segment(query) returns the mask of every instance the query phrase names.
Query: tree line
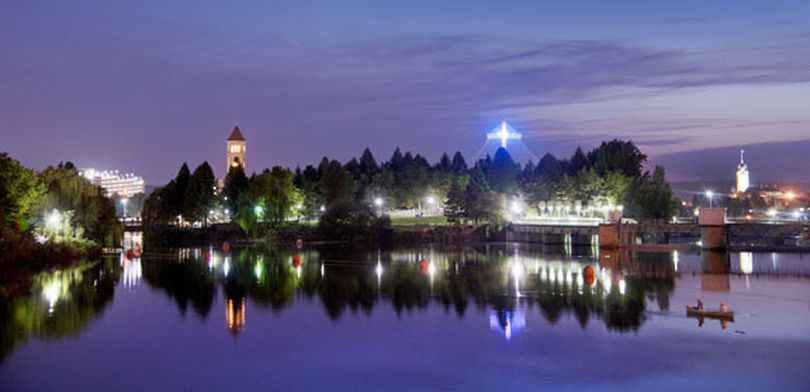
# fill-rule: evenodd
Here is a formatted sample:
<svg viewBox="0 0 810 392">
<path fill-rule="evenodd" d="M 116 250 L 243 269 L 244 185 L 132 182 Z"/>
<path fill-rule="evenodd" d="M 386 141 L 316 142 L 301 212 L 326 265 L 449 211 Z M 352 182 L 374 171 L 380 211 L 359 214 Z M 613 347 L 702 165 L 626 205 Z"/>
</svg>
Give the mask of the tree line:
<svg viewBox="0 0 810 392">
<path fill-rule="evenodd" d="M 122 232 L 122 228 L 116 217 L 116 210 L 112 201 L 104 195 L 103 190 L 80 175 L 75 166 L 69 162 L 49 167 L 39 172 L 25 167 L 5 153 L 0 153 L 0 259 L 7 260 L 23 259 L 33 257 L 40 248 L 40 244 L 50 244 L 115 247 L 119 245 Z"/>
<path fill-rule="evenodd" d="M 325 157 L 317 164 L 293 170 L 277 166 L 249 176 L 240 168 L 231 169 L 224 180 L 224 187 L 218 192 L 211 168 L 206 161 L 190 173 L 185 162 L 174 179 L 151 194 L 145 202 L 144 218 L 147 225 L 160 225 L 170 221 L 204 222 L 211 216 L 223 213 L 250 233 L 259 234 L 290 222 L 317 222 L 322 229 L 336 230 L 387 225 L 386 211 L 411 210 L 417 215 L 429 200 L 438 203 L 450 223 L 503 223 L 506 217 L 507 199 L 519 200 L 530 208 L 536 208 L 539 202 L 555 200 L 567 202 L 598 203 L 615 206 L 623 204 L 625 216 L 640 219 L 669 219 L 677 212 L 676 203 L 662 167 L 656 167 L 652 172 L 644 171 L 645 156 L 632 141 L 611 140 L 586 153 L 579 147 L 570 158 L 559 159 L 549 152 L 538 163 L 517 164 L 503 147 L 470 165 L 461 153 L 444 154 L 433 165 L 422 155 L 396 149 L 388 160 L 379 162 L 367 147 L 360 156 L 343 163 Z"/>
</svg>

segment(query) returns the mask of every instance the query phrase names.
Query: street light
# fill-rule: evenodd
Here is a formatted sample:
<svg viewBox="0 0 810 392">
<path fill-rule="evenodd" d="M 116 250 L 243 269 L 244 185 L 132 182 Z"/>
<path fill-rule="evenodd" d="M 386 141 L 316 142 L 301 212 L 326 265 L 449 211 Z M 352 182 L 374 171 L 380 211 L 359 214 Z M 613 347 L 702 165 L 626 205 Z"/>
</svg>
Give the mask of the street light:
<svg viewBox="0 0 810 392">
<path fill-rule="evenodd" d="M 256 217 L 256 221 L 259 222 L 263 221 L 264 212 L 264 208 L 260 205 L 256 205 L 254 208 L 254 212 Z"/>
<path fill-rule="evenodd" d="M 384 204 L 384 200 L 380 197 L 375 197 L 373 201 L 375 206 L 378 208 L 381 208 Z"/>
<path fill-rule="evenodd" d="M 711 190 L 707 190 L 705 193 L 706 196 L 709 200 L 709 208 L 712 208 L 714 192 Z"/>
<path fill-rule="evenodd" d="M 60 224 L 61 220 L 60 213 L 58 210 L 54 209 L 46 218 L 46 224 L 49 229 L 56 231 L 58 231 Z"/>
<path fill-rule="evenodd" d="M 121 199 L 122 209 L 122 216 L 124 220 L 126 220 L 127 206 L 128 200 L 127 198 L 123 198 Z"/>
<path fill-rule="evenodd" d="M 522 213 L 523 209 L 523 208 L 520 202 L 516 201 L 512 201 L 510 205 L 510 210 L 513 214 L 517 215 Z"/>
</svg>

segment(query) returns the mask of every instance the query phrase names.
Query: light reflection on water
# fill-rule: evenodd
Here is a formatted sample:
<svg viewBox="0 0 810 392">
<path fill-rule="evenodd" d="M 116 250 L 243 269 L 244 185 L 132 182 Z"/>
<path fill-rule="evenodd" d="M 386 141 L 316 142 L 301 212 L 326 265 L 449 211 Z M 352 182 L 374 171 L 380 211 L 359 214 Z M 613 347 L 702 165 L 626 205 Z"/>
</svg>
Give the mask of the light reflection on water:
<svg viewBox="0 0 810 392">
<path fill-rule="evenodd" d="M 767 344 L 769 358 L 792 358 L 793 352 L 774 343 L 791 341 L 796 348 L 810 348 L 806 326 L 810 324 L 810 264 L 804 255 L 760 253 L 641 253 L 603 252 L 597 256 L 567 252 L 556 253 L 533 247 L 513 245 L 489 245 L 481 248 L 443 249 L 438 247 L 360 251 L 337 247 L 326 247 L 299 251 L 234 249 L 226 252 L 217 247 L 152 251 L 134 259 L 125 255 L 86 266 L 43 273 L 31 279 L 30 292 L 4 297 L 0 311 L 5 332 L 0 373 L 0 387 L 15 370 L 15 386 L 48 386 L 26 376 L 31 364 L 64 360 L 47 349 L 49 344 L 65 345 L 88 356 L 98 359 L 110 354 L 96 340 L 114 345 L 148 330 L 130 357 L 146 347 L 168 357 L 172 346 L 187 336 L 197 336 L 192 349 L 204 356 L 220 355 L 238 363 L 248 352 L 267 361 L 283 360 L 278 347 L 257 353 L 251 350 L 270 344 L 265 340 L 290 333 L 332 335 L 334 340 L 309 347 L 310 343 L 298 341 L 296 349 L 325 355 L 351 355 L 347 360 L 374 365 L 374 355 L 362 352 L 347 354 L 345 344 L 358 336 L 370 336 L 383 351 L 399 355 L 404 364 L 420 368 L 424 353 L 407 354 L 403 341 L 431 352 L 423 333 L 440 334 L 446 351 L 473 354 L 468 371 L 475 377 L 485 362 L 473 358 L 498 346 L 491 338 L 519 348 L 529 362 L 547 359 L 549 349 L 577 336 L 593 345 L 627 344 L 622 335 L 635 336 L 634 344 L 651 350 L 661 344 L 654 337 L 677 338 L 682 342 L 703 342 L 698 351 L 711 346 L 732 358 L 728 340 L 747 336 Z M 684 304 L 692 304 L 700 297 L 710 308 L 726 301 L 740 316 L 727 328 L 711 320 L 699 323 L 684 316 Z M 244 344 L 231 348 L 212 348 L 206 343 L 219 335 Z M 518 365 L 495 374 L 531 379 L 534 375 Z M 692 358 L 678 357 L 678 342 L 665 348 L 673 352 L 671 360 L 688 361 Z M 414 322 L 418 323 L 396 336 L 384 333 Z M 91 372 L 93 360 L 86 367 L 72 368 L 75 373 Z M 736 367 L 721 361 L 710 366 L 732 370 Z M 95 319 L 106 319 L 101 328 L 89 328 Z M 195 327 L 183 321 L 191 314 L 199 324 Z M 792 369 L 775 359 L 784 372 Z M 572 360 L 587 354 L 572 352 Z M 606 364 L 615 373 L 627 372 Z M 776 365 L 760 369 L 777 372 Z M 549 375 L 540 371 L 538 381 Z M 159 331 L 149 326 L 158 321 Z"/>
</svg>

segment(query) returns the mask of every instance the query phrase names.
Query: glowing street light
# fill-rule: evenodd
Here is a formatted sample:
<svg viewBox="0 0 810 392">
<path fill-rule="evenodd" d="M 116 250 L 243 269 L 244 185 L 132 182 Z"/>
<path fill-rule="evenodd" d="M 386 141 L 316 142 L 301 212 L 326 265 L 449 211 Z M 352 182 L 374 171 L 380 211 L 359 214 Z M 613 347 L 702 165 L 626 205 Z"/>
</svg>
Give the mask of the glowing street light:
<svg viewBox="0 0 810 392">
<path fill-rule="evenodd" d="M 60 212 L 56 209 L 52 210 L 46 217 L 46 226 L 50 229 L 54 231 L 59 231 L 61 224 L 61 216 Z"/>
<path fill-rule="evenodd" d="M 263 220 L 264 212 L 264 207 L 260 205 L 256 205 L 254 208 L 254 212 L 257 221 L 261 221 Z"/>
<path fill-rule="evenodd" d="M 436 199 L 435 196 L 431 195 L 430 195 L 426 197 L 426 200 L 427 204 L 431 205 L 431 206 L 435 204 L 436 203 Z"/>
<path fill-rule="evenodd" d="M 706 196 L 709 200 L 709 208 L 712 208 L 714 192 L 711 190 L 707 190 L 705 193 Z"/>
<path fill-rule="evenodd" d="M 380 197 L 375 197 L 373 201 L 374 204 L 377 208 L 381 208 L 384 204 L 384 200 Z"/>
<path fill-rule="evenodd" d="M 122 209 L 122 215 L 124 219 L 126 219 L 127 209 L 128 198 L 123 198 L 121 199 Z"/>
</svg>

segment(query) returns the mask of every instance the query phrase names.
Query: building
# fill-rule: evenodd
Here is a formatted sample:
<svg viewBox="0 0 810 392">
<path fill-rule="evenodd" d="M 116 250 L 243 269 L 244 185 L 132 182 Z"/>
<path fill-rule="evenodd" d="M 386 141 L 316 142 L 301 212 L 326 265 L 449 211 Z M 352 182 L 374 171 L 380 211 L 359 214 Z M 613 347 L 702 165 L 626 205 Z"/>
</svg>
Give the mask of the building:
<svg viewBox="0 0 810 392">
<path fill-rule="evenodd" d="M 736 174 L 736 193 L 745 193 L 750 186 L 749 173 L 748 168 L 744 160 L 744 150 L 740 150 L 740 162 L 737 167 Z"/>
<path fill-rule="evenodd" d="M 227 140 L 227 166 L 229 172 L 232 168 L 241 167 L 244 171 L 246 168 L 246 141 L 238 126 L 235 126 L 230 136 Z"/>
<path fill-rule="evenodd" d="M 79 174 L 94 184 L 101 187 L 104 191 L 105 195 L 109 197 L 116 194 L 123 198 L 127 198 L 139 193 L 145 193 L 145 183 L 143 178 L 130 173 L 120 174 L 117 170 L 113 171 L 101 171 L 90 168 L 80 170 Z"/>
</svg>

